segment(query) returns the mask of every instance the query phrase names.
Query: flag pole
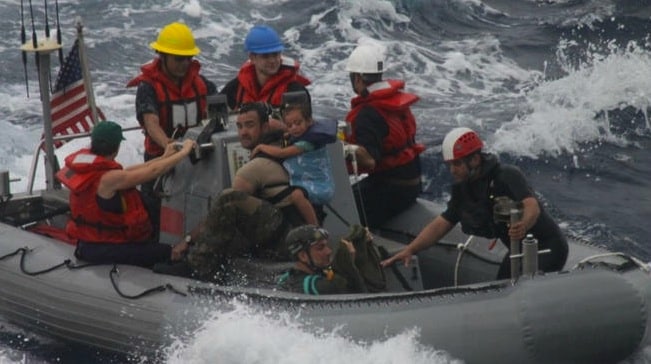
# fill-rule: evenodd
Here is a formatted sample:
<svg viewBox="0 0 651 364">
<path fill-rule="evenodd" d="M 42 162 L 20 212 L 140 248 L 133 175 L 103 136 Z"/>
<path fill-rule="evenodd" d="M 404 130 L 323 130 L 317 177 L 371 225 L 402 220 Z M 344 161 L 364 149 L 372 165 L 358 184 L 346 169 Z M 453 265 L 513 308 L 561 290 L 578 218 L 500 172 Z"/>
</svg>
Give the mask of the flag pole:
<svg viewBox="0 0 651 364">
<path fill-rule="evenodd" d="M 97 108 L 95 102 L 91 79 L 87 64 L 87 59 L 85 49 L 83 34 L 83 26 L 82 22 L 81 17 L 77 17 L 76 22 L 78 46 L 82 75 L 87 96 L 87 102 L 89 107 L 91 111 L 91 115 L 93 120 L 93 124 L 95 124 L 99 121 Z"/>
<path fill-rule="evenodd" d="M 45 169 L 46 179 L 46 186 L 48 190 L 56 189 L 57 183 L 55 179 L 55 175 L 57 167 L 53 144 L 52 121 L 50 98 L 50 54 L 58 49 L 62 46 L 49 38 L 45 38 L 42 42 L 38 42 L 35 47 L 33 42 L 24 43 L 21 47 L 21 51 L 31 52 L 35 53 L 38 61 L 39 81 L 42 110 L 46 159 Z"/>
</svg>

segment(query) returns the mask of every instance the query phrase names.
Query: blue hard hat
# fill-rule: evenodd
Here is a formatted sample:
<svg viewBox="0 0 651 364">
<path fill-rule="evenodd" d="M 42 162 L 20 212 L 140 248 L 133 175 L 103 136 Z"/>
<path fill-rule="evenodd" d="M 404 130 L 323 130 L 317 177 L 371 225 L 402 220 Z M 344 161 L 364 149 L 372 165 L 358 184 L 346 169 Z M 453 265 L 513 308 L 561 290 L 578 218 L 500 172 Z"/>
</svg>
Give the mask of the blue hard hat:
<svg viewBox="0 0 651 364">
<path fill-rule="evenodd" d="M 275 30 L 268 26 L 264 25 L 256 25 L 250 30 L 245 39 L 244 45 L 247 52 L 257 54 L 264 54 L 282 52 L 284 49 L 283 43 Z"/>
</svg>

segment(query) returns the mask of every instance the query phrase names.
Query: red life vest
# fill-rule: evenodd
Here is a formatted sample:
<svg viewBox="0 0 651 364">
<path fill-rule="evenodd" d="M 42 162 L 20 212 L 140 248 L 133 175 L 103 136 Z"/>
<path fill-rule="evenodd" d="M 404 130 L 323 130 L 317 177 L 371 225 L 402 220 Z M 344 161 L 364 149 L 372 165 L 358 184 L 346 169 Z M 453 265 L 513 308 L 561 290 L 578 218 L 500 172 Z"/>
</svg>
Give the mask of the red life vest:
<svg viewBox="0 0 651 364">
<path fill-rule="evenodd" d="M 259 86 L 256 73 L 255 68 L 252 62 L 248 61 L 241 67 L 237 77 L 239 82 L 236 98 L 236 104 L 238 108 L 242 103 L 255 102 L 266 102 L 275 107 L 281 106 L 282 100 L 282 94 L 286 92 L 290 83 L 297 82 L 305 86 L 309 85 L 311 81 L 299 74 L 299 63 L 287 57 L 283 57 L 279 71 L 268 80 L 262 88 Z"/>
<path fill-rule="evenodd" d="M 82 149 L 65 158 L 65 167 L 57 173 L 57 177 L 64 185 L 70 189 L 70 207 L 72 217 L 66 227 L 66 232 L 70 237 L 87 242 L 110 243 L 131 243 L 147 241 L 151 237 L 152 229 L 148 214 L 141 199 L 140 192 L 135 188 L 119 191 L 123 209 L 122 213 L 109 212 L 101 209 L 97 203 L 97 190 L 102 175 L 112 169 L 123 169 L 120 164 L 112 160 L 91 153 L 89 149 Z"/>
<path fill-rule="evenodd" d="M 207 86 L 204 81 L 199 75 L 200 65 L 195 59 L 191 63 L 180 87 L 162 72 L 161 58 L 157 58 L 141 67 L 142 73 L 128 82 L 127 87 L 137 86 L 141 82 L 145 82 L 151 85 L 155 90 L 157 100 L 160 106 L 158 114 L 159 124 L 168 137 L 174 136 L 177 138 L 183 136 L 188 127 L 192 127 L 198 125 L 202 119 L 207 118 Z M 152 156 L 158 156 L 163 154 L 164 148 L 160 147 L 149 135 L 145 134 L 145 152 Z"/>
<path fill-rule="evenodd" d="M 357 115 L 364 106 L 371 106 L 382 116 L 389 129 L 388 135 L 383 139 L 381 151 L 382 155 L 380 160 L 376 162 L 376 166 L 373 172 L 388 170 L 410 162 L 425 150 L 425 145 L 415 142 L 416 126 L 415 118 L 410 110 L 410 106 L 419 100 L 419 97 L 413 94 L 402 92 L 405 82 L 401 80 L 387 80 L 372 84 L 366 89 L 370 92 L 367 97 L 357 96 L 351 100 L 351 110 L 346 117 L 346 121 L 351 124 L 351 133 L 346 138 L 347 142 L 356 144 L 355 125 Z"/>
</svg>

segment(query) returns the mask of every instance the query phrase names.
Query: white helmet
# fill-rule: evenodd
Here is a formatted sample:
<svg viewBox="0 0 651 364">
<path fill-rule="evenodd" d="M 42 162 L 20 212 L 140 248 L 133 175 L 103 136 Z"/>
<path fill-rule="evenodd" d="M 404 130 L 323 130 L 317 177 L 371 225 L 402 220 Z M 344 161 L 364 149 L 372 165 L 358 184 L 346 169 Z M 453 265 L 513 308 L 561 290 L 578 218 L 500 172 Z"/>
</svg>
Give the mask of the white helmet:
<svg viewBox="0 0 651 364">
<path fill-rule="evenodd" d="M 444 161 L 448 162 L 463 158 L 482 149 L 483 143 L 478 134 L 474 131 L 466 127 L 461 127 L 451 130 L 445 137 L 442 144 L 442 152 Z"/>
<path fill-rule="evenodd" d="M 351 73 L 372 74 L 383 73 L 385 70 L 384 63 L 384 58 L 382 50 L 377 46 L 367 44 L 363 45 L 359 45 L 351 54 L 348 59 L 345 70 Z"/>
</svg>

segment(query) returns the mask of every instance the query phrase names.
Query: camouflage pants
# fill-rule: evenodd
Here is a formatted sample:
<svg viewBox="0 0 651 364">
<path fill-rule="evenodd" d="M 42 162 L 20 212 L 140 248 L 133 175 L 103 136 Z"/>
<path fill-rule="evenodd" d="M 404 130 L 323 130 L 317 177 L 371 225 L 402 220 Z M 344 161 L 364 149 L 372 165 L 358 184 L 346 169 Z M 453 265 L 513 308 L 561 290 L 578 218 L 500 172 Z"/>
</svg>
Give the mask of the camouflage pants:
<svg viewBox="0 0 651 364">
<path fill-rule="evenodd" d="M 209 212 L 202 231 L 188 255 L 188 262 L 197 278 L 212 281 L 219 281 L 229 258 L 250 255 L 259 255 L 261 251 L 284 245 L 276 243 L 283 237 L 281 230 L 284 230 L 283 213 L 268 202 L 252 196 L 247 193 L 226 188 L 218 197 L 216 202 Z"/>
</svg>

